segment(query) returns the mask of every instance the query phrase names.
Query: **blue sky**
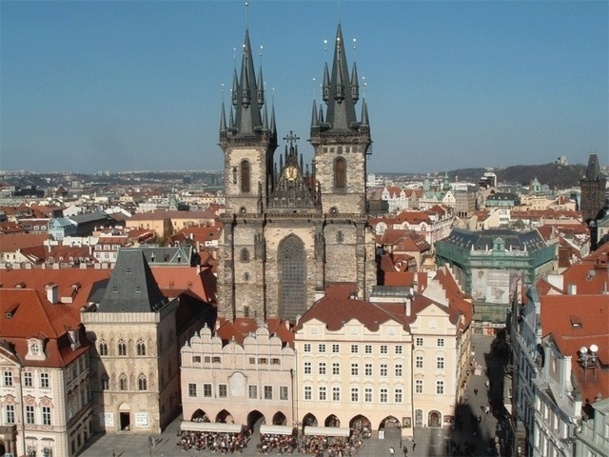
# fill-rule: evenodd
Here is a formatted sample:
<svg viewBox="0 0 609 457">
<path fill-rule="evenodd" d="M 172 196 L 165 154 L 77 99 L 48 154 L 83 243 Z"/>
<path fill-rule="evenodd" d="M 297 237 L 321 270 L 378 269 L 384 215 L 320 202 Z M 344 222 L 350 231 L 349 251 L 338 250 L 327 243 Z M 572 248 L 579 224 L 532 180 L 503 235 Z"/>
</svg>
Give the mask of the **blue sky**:
<svg viewBox="0 0 609 457">
<path fill-rule="evenodd" d="M 356 58 L 361 84 L 365 80 L 373 144 L 369 171 L 431 172 L 481 166 L 488 167 L 548 163 L 565 154 L 571 163 L 586 163 L 590 152 L 597 152 L 603 166 L 609 162 L 609 1 L 351 1 L 340 2 L 340 16 L 345 41 L 356 39 L 356 51 L 349 47 L 349 66 Z M 224 161 L 218 143 L 219 114 L 223 98 L 228 101 L 232 78 L 235 48 L 241 49 L 247 19 L 243 1 L 0 1 L 0 169 L 42 171 L 61 170 L 91 172 L 102 170 L 186 170 L 221 169 Z M 333 40 L 339 15 L 338 3 L 334 0 L 282 1 L 250 0 L 247 15 L 252 46 L 264 51 L 255 57 L 256 67 L 262 64 L 268 95 L 273 94 L 280 138 L 293 131 L 300 136 L 300 151 L 310 158 L 312 150 L 308 143 L 312 99 L 320 100 L 318 87 L 324 63 L 332 57 L 324 48 L 324 39 Z"/>
</svg>

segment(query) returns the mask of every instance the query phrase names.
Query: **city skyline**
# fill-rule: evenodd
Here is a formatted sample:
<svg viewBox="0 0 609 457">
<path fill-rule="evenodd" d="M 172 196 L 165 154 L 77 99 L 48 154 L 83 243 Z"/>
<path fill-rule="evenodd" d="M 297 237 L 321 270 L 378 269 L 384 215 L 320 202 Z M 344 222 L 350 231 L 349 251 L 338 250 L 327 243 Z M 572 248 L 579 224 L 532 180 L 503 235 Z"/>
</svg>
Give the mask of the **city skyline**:
<svg viewBox="0 0 609 457">
<path fill-rule="evenodd" d="M 337 21 L 341 20 L 350 65 L 357 62 L 362 94 L 368 102 L 373 146 L 368 171 L 396 170 L 426 172 L 469 167 L 548 163 L 565 154 L 571 163 L 585 163 L 590 152 L 597 152 L 602 166 L 609 162 L 608 9 L 607 2 L 445 2 L 351 1 L 250 2 L 246 12 L 243 2 L 2 2 L 1 137 L 0 169 L 57 170 L 80 171 L 146 169 L 223 169 L 223 154 L 217 143 L 222 100 L 229 106 L 233 69 L 240 66 L 244 30 L 249 27 L 256 68 L 262 67 L 268 100 L 274 102 L 280 139 L 292 131 L 300 137 L 300 151 L 309 159 L 313 149 L 307 144 L 313 100 L 321 101 L 319 86 L 325 61 L 330 63 L 332 47 L 323 43 L 334 39 Z"/>
</svg>

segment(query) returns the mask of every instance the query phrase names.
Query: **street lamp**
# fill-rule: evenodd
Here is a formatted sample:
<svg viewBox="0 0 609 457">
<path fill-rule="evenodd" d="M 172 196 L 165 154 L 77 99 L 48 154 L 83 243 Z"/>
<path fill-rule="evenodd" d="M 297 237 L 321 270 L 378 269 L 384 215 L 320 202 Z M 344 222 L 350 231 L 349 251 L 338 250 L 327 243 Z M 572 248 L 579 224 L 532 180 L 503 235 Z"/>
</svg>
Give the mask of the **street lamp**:
<svg viewBox="0 0 609 457">
<path fill-rule="evenodd" d="M 585 379 L 586 379 L 588 369 L 596 370 L 597 358 L 598 346 L 595 344 L 591 344 L 589 348 L 582 346 L 579 351 L 579 364 L 583 367 L 584 371 Z"/>
</svg>

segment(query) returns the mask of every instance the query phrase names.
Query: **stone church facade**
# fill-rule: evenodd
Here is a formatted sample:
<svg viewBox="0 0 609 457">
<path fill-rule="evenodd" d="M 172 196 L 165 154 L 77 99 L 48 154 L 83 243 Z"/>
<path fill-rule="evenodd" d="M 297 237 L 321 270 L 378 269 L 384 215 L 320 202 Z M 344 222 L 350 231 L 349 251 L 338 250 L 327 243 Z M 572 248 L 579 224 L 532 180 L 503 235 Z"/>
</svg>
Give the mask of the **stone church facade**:
<svg viewBox="0 0 609 457">
<path fill-rule="evenodd" d="M 223 219 L 225 230 L 220 252 L 218 279 L 218 296 L 219 314 L 228 318 L 255 317 L 260 323 L 270 316 L 293 320 L 304 313 L 315 300 L 322 296 L 327 285 L 339 282 L 356 283 L 358 299 L 367 299 L 376 281 L 374 235 L 368 223 L 366 193 L 366 163 L 371 141 L 366 102 L 362 100 L 360 116 L 355 113 L 360 96 L 356 63 L 349 72 L 340 24 L 337 31 L 331 70 L 326 63 L 323 71 L 322 100 L 319 107 L 313 102 L 309 141 L 313 147 L 313 163 L 305 165 L 297 143 L 298 137 L 291 132 L 285 136 L 285 151 L 276 155 L 278 139 L 274 108 L 267 109 L 262 71 L 255 73 L 249 34 L 246 29 L 240 73 L 234 72 L 229 114 L 222 105 L 220 128 L 220 145 L 224 154 L 224 176 L 226 211 Z"/>
</svg>

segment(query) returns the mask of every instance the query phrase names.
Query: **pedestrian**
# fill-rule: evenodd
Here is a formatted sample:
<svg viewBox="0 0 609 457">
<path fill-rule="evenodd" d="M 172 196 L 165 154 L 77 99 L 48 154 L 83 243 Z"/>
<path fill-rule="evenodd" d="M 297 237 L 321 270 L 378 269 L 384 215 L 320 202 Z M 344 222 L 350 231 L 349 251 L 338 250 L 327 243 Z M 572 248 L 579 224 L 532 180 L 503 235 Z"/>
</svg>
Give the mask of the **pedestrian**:
<svg viewBox="0 0 609 457">
<path fill-rule="evenodd" d="M 477 397 L 478 392 L 478 388 L 475 388 L 474 391 L 474 393 Z"/>
<path fill-rule="evenodd" d="M 416 442 L 413 441 L 413 453 L 414 451 L 416 446 Z"/>
<path fill-rule="evenodd" d="M 116 457 L 115 451 L 113 449 L 112 453 L 112 457 Z"/>
<path fill-rule="evenodd" d="M 395 453 L 395 451 L 393 447 L 390 447 L 389 449 L 389 453 L 391 457 L 393 457 Z"/>
</svg>

